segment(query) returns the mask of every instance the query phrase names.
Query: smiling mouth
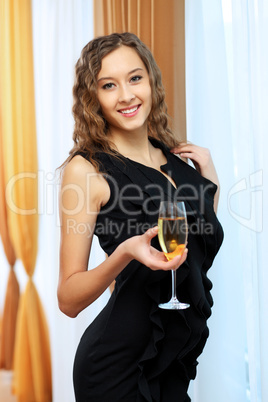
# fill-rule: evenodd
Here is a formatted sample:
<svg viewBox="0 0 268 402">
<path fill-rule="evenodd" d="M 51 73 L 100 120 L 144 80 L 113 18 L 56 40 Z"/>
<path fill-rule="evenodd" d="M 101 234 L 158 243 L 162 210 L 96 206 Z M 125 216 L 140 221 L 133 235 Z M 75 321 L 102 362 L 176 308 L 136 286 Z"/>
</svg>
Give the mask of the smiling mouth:
<svg viewBox="0 0 268 402">
<path fill-rule="evenodd" d="M 141 105 L 137 105 L 133 107 L 128 109 L 122 109 L 118 110 L 118 112 L 123 114 L 126 115 L 132 114 L 134 113 L 139 109 Z"/>
</svg>

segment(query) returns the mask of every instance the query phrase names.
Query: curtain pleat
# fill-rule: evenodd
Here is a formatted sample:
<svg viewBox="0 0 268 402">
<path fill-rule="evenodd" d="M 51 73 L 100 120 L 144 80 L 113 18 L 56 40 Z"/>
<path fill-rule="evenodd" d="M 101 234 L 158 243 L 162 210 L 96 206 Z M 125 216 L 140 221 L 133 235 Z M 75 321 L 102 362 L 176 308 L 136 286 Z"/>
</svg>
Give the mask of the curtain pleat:
<svg viewBox="0 0 268 402">
<path fill-rule="evenodd" d="M 5 100 L 2 104 L 2 129 L 7 218 L 10 237 L 16 254 L 22 261 L 26 272 L 29 277 L 25 291 L 20 300 L 15 339 L 14 362 L 14 378 L 13 391 L 17 396 L 19 402 L 47 402 L 52 400 L 50 348 L 46 321 L 39 297 L 32 280 L 34 272 L 37 253 L 38 235 L 38 173 L 35 116 L 34 78 L 32 40 L 31 0 L 18 1 L 14 0 L 1 0 L 0 6 L 1 46 L 2 55 L 1 62 L 1 99 Z"/>
<path fill-rule="evenodd" d="M 0 367 L 7 370 L 11 370 L 13 366 L 14 349 L 16 328 L 16 323 L 19 301 L 19 286 L 16 275 L 12 266 L 10 269 L 7 285 L 4 307 L 2 322 L 1 338 L 0 349 Z"/>
<path fill-rule="evenodd" d="M 138 34 L 138 23 L 137 4 L 137 0 L 132 1 L 128 0 L 128 6 L 127 19 L 128 23 L 126 31 L 132 32 Z M 115 26 L 113 30 L 115 33 L 117 30 L 117 28 Z"/>
<path fill-rule="evenodd" d="M 11 242 L 8 227 L 7 216 L 7 212 L 5 198 L 5 192 L 4 161 L 3 149 L 2 130 L 2 120 L 1 116 L 2 112 L 1 103 L 0 104 L 0 233 L 2 241 L 5 254 L 10 265 L 14 266 L 16 259 L 14 248 Z M 1 69 L 0 72 L 1 74 Z"/>
<path fill-rule="evenodd" d="M 4 172 L 3 149 L 2 135 L 1 102 L 0 104 L 0 233 L 5 254 L 10 267 L 10 269 L 7 284 L 4 306 L 0 336 L 0 368 L 11 370 L 13 367 L 14 343 L 15 339 L 16 323 L 19 298 L 19 285 L 13 268 L 16 260 L 15 252 L 11 241 L 8 228 L 6 204 L 5 201 L 5 185 Z"/>
<path fill-rule="evenodd" d="M 52 388 L 51 379 L 50 349 L 48 339 L 48 329 L 42 305 L 35 287 L 33 281 L 29 278 L 25 291 L 24 297 L 22 297 L 19 307 L 17 329 L 16 333 L 15 354 L 14 366 L 15 366 L 13 389 L 18 396 L 18 400 L 22 402 L 36 401 L 47 402 L 52 400 L 51 389 Z"/>
<path fill-rule="evenodd" d="M 105 35 L 115 32 L 122 32 L 127 31 L 135 33 L 151 50 L 162 72 L 163 81 L 166 91 L 166 100 L 168 107 L 168 111 L 171 118 L 170 122 L 175 134 L 180 141 L 186 141 L 186 112 L 185 79 L 185 0 L 94 0 L 94 18 L 95 36 Z"/>
</svg>

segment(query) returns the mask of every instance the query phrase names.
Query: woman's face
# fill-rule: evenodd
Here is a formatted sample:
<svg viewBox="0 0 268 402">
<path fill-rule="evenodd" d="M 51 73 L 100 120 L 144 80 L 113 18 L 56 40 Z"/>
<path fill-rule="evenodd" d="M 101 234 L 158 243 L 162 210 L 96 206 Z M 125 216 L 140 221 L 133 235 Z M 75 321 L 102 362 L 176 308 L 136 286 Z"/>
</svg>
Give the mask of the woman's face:
<svg viewBox="0 0 268 402">
<path fill-rule="evenodd" d="M 148 72 L 143 62 L 135 50 L 127 46 L 122 46 L 103 57 L 101 68 L 97 78 L 98 83 L 97 90 L 97 96 L 100 103 L 102 113 L 109 125 L 109 130 L 111 134 L 126 132 L 137 132 L 145 129 L 147 133 L 147 120 L 151 110 L 152 104 L 152 96 Z"/>
</svg>

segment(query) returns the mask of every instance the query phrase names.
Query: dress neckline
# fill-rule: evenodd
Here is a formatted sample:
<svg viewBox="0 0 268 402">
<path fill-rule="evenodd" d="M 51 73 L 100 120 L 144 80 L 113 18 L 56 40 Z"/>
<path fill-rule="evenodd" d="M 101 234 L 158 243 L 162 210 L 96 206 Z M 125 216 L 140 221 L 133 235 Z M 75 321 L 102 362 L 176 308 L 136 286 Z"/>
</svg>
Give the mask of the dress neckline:
<svg viewBox="0 0 268 402">
<path fill-rule="evenodd" d="M 168 148 L 163 144 L 159 141 L 151 137 L 149 137 L 149 141 L 150 141 L 154 148 L 157 148 L 161 150 L 166 159 L 166 161 L 164 164 L 160 165 L 160 170 L 159 170 L 155 168 L 136 161 L 130 158 L 123 156 L 123 158 L 134 164 L 136 164 L 139 169 L 142 170 L 142 168 L 153 170 L 155 172 L 156 172 L 166 179 L 172 185 L 174 189 L 177 189 L 177 185 L 174 178 L 169 174 L 173 171 L 172 170 L 171 168 L 168 172 L 168 168 L 170 165 L 170 161 L 168 155 Z M 170 178 L 171 180 L 168 179 Z"/>
</svg>

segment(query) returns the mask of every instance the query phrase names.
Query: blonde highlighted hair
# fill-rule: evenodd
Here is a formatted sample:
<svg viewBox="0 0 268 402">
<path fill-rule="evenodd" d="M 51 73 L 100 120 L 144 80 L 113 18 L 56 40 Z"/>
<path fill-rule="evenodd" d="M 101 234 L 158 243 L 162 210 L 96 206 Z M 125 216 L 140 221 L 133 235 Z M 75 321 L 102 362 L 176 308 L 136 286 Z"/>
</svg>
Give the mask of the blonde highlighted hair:
<svg viewBox="0 0 268 402">
<path fill-rule="evenodd" d="M 105 56 L 121 46 L 127 46 L 133 48 L 137 53 L 145 65 L 148 72 L 152 94 L 152 106 L 151 111 L 148 117 L 148 136 L 158 139 L 170 148 L 178 144 L 169 127 L 164 88 L 162 84 L 161 73 L 148 47 L 133 33 L 126 32 L 124 33 L 114 33 L 110 35 L 98 37 L 89 42 L 83 49 L 75 67 L 75 83 L 73 89 L 74 104 L 72 109 L 75 122 L 73 137 L 74 145 L 67 160 L 64 165 L 78 152 L 86 152 L 91 162 L 98 169 L 98 162 L 96 158 L 96 153 L 102 151 L 112 155 L 116 155 L 111 143 L 107 135 L 109 127 L 102 114 L 101 108 L 97 96 L 97 77 L 101 68 L 102 60 Z"/>
</svg>

